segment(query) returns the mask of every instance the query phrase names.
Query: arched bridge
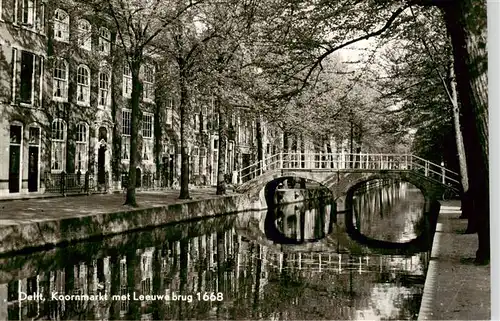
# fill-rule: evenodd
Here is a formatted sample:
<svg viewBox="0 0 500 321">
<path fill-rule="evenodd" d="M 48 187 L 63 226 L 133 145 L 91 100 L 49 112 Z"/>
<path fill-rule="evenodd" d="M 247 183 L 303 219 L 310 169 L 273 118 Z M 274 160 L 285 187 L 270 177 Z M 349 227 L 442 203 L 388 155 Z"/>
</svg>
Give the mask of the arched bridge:
<svg viewBox="0 0 500 321">
<path fill-rule="evenodd" d="M 314 181 L 328 188 L 332 193 L 335 199 L 344 195 L 359 184 L 375 179 L 391 179 L 407 181 L 420 189 L 426 198 L 433 199 L 438 199 L 446 188 L 459 189 L 460 181 L 459 174 L 439 165 L 414 155 L 404 154 L 361 154 L 339 153 L 279 153 L 257 162 L 240 170 L 238 192 L 248 194 L 252 197 L 264 200 L 264 187 L 271 181 L 283 180 L 289 177 L 303 178 Z"/>
</svg>

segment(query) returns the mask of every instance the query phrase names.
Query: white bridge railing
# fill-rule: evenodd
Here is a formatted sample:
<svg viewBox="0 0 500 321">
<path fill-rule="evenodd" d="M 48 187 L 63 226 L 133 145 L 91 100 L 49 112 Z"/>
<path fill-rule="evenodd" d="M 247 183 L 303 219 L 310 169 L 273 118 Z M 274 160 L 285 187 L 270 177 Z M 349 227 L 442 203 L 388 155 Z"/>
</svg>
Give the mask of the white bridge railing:
<svg viewBox="0 0 500 321">
<path fill-rule="evenodd" d="M 414 155 L 406 154 L 378 154 L 324 153 L 279 153 L 266 158 L 239 170 L 238 180 L 240 184 L 257 177 L 270 170 L 296 169 L 297 170 L 348 170 L 411 170 L 438 181 L 446 185 L 460 185 L 460 176 L 459 174 L 444 167 Z"/>
</svg>

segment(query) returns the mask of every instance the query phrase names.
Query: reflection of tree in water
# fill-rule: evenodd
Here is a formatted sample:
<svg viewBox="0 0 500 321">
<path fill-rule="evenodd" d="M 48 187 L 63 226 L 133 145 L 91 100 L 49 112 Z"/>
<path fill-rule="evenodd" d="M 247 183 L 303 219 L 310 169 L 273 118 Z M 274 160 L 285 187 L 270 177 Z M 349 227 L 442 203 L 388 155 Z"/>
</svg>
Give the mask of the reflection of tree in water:
<svg viewBox="0 0 500 321">
<path fill-rule="evenodd" d="M 418 234 L 414 227 L 423 219 L 424 199 L 421 193 L 407 187 L 408 183 L 396 183 L 392 185 L 382 185 L 356 193 L 353 202 L 353 214 L 357 230 L 364 235 L 375 239 L 393 242 L 405 242 L 414 239 Z"/>
<path fill-rule="evenodd" d="M 334 252 L 301 253 L 289 253 L 276 251 L 272 248 L 244 238 L 233 227 L 235 216 L 168 226 L 161 229 L 125 235 L 96 242 L 83 243 L 37 255 L 0 262 L 3 270 L 10 268 L 17 272 L 20 262 L 43 266 L 50 272 L 36 276 L 36 272 L 21 281 L 14 279 L 7 280 L 11 301 L 15 302 L 19 284 L 30 284 L 30 291 L 44 291 L 58 287 L 67 293 L 75 292 L 118 294 L 170 294 L 223 293 L 225 300 L 218 302 L 194 301 L 107 301 L 72 307 L 56 302 L 31 309 L 42 316 L 57 318 L 62 316 L 66 319 L 194 319 L 267 319 L 274 316 L 291 319 L 347 319 L 356 317 L 356 311 L 370 309 L 368 304 L 372 289 L 377 280 L 379 265 L 393 264 L 393 269 L 405 269 L 403 261 L 393 263 L 373 258 L 353 256 Z M 310 216 L 311 231 L 318 232 L 318 225 L 323 233 L 327 227 L 327 212 L 318 209 L 310 212 L 320 216 Z M 9 315 L 17 320 L 23 313 L 16 304 L 9 304 Z M 0 277 L 14 274 L 0 273 Z"/>
</svg>

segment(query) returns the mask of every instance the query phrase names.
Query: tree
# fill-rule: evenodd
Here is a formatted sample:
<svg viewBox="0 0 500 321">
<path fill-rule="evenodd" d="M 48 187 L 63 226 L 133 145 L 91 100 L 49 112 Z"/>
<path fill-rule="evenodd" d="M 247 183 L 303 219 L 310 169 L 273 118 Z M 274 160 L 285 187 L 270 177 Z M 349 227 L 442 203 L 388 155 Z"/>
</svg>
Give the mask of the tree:
<svg viewBox="0 0 500 321">
<path fill-rule="evenodd" d="M 457 78 L 457 88 L 460 104 L 461 120 L 470 186 L 469 191 L 474 215 L 469 218 L 473 220 L 478 232 L 479 248 L 475 256 L 478 262 L 489 262 L 489 215 L 488 128 L 487 85 L 486 36 L 486 10 L 484 1 L 463 0 L 454 2 L 439 0 L 412 0 L 407 2 L 393 1 L 389 2 L 369 1 L 362 2 L 350 1 L 339 3 L 328 1 L 306 6 L 304 1 L 283 4 L 277 15 L 292 20 L 306 16 L 307 20 L 296 20 L 295 29 L 287 29 L 281 39 L 284 47 L 302 54 L 309 52 L 313 56 L 306 70 L 300 69 L 294 74 L 303 77 L 304 87 L 313 74 L 318 72 L 324 59 L 333 53 L 357 42 L 378 36 L 389 37 L 395 26 L 411 21 L 411 15 L 405 14 L 411 6 L 436 7 L 442 11 L 446 29 L 440 32 L 448 32 L 452 45 L 454 69 Z"/>
<path fill-rule="evenodd" d="M 93 0 L 92 5 L 97 14 L 103 12 L 110 16 L 114 24 L 117 35 L 117 44 L 120 48 L 130 71 L 132 78 L 130 102 L 131 110 L 130 147 L 129 176 L 125 205 L 137 206 L 135 188 L 136 190 L 136 171 L 140 116 L 140 105 L 143 88 L 141 76 L 141 68 L 150 53 L 148 47 L 166 28 L 175 22 L 192 7 L 196 6 L 200 2 L 195 2 L 171 1 L 168 5 L 164 2 L 159 0 L 143 1 L 113 0 Z"/>
<path fill-rule="evenodd" d="M 212 4 L 208 1 L 193 10 L 190 15 L 178 20 L 168 28 L 164 34 L 154 43 L 154 49 L 157 54 L 163 57 L 160 62 L 164 65 L 173 65 L 174 68 L 162 70 L 161 73 L 171 73 L 165 78 L 170 80 L 170 85 L 176 88 L 179 100 L 178 108 L 180 116 L 181 165 L 180 190 L 179 199 L 189 199 L 189 154 L 188 149 L 189 127 L 188 117 L 193 115 L 194 109 L 192 102 L 197 98 L 202 102 L 202 95 L 211 94 L 211 90 L 205 90 L 203 80 L 200 76 L 206 63 L 203 53 L 208 43 L 218 36 L 218 30 L 207 23 L 206 18 Z"/>
</svg>

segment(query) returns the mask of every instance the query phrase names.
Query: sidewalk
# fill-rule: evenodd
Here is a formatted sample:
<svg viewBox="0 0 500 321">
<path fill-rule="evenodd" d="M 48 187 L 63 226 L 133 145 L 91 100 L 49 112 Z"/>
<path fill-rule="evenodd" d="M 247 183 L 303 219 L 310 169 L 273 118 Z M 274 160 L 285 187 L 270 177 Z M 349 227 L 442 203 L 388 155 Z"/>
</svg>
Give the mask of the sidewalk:
<svg viewBox="0 0 500 321">
<path fill-rule="evenodd" d="M 223 196 L 215 195 L 215 189 L 207 188 L 190 190 L 191 200 L 178 200 L 179 190 L 137 192 L 137 199 L 138 207 L 124 206 L 125 194 L 107 194 L 41 199 L 17 200 L 0 202 L 0 255 L 8 255 L 15 252 L 49 248 L 57 244 L 64 244 L 91 238 L 107 236 L 140 229 L 151 228 L 182 221 L 199 219 L 229 213 L 234 213 L 254 209 L 254 206 L 261 206 L 250 200 L 247 196 L 230 192 Z"/>
<path fill-rule="evenodd" d="M 461 213 L 459 201 L 441 202 L 441 208 L 433 244 L 431 259 L 429 265 L 418 320 L 489 320 L 491 312 L 490 285 L 490 265 L 484 266 L 477 266 L 473 263 L 478 244 L 477 235 L 473 234 L 466 235 L 461 233 L 467 227 L 467 221 L 458 219 Z"/>
<path fill-rule="evenodd" d="M 121 211 L 134 208 L 127 206 L 123 206 L 125 198 L 125 193 L 115 193 L 111 194 L 105 194 L 79 195 L 63 197 L 39 198 L 16 200 L 7 200 L 0 202 L 0 226 L 13 225 L 50 220 L 92 215 Z M 215 188 L 200 188 L 190 190 L 191 200 L 182 200 L 178 199 L 180 191 L 176 190 L 151 191 L 137 192 L 136 197 L 139 207 L 136 209 L 165 206 L 172 204 L 180 204 L 197 200 L 219 198 L 220 196 L 215 195 Z"/>
</svg>

